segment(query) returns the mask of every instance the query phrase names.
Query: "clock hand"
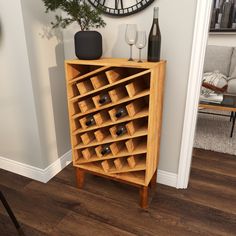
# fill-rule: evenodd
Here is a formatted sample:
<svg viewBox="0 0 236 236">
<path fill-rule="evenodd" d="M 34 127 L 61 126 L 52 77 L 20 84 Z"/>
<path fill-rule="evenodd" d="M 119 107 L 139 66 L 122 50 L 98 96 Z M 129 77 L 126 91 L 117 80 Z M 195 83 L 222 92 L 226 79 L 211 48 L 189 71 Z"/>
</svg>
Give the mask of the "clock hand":
<svg viewBox="0 0 236 236">
<path fill-rule="evenodd" d="M 118 9 L 119 7 L 119 2 L 122 10 L 124 8 L 123 5 L 123 0 L 115 0 L 115 9 Z"/>
<path fill-rule="evenodd" d="M 104 5 L 105 5 L 106 0 L 99 0 L 99 4 Z"/>
</svg>

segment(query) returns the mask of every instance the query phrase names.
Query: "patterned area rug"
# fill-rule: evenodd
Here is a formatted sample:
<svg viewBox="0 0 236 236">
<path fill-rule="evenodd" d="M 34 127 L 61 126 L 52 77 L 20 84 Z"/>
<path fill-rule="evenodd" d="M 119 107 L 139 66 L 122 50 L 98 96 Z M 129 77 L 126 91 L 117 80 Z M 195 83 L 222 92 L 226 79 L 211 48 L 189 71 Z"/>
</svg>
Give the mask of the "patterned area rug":
<svg viewBox="0 0 236 236">
<path fill-rule="evenodd" d="M 232 123 L 229 121 L 230 117 L 223 117 L 214 115 L 202 114 L 199 113 L 197 123 L 195 135 L 194 147 L 203 149 L 208 150 L 236 155 L 236 126 L 235 124 L 234 134 L 232 138 L 230 138 L 230 134 L 231 128 Z M 224 114 L 230 115 L 230 112 L 222 112 L 210 110 L 204 110 L 204 111 Z"/>
</svg>

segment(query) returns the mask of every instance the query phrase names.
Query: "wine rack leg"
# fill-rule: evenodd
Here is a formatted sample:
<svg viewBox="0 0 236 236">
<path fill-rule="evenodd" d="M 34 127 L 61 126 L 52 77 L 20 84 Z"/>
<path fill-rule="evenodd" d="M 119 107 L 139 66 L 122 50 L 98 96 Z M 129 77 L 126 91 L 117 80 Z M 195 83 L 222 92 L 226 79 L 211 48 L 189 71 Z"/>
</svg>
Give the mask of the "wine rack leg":
<svg viewBox="0 0 236 236">
<path fill-rule="evenodd" d="M 148 186 L 141 186 L 140 189 L 140 207 L 145 209 L 146 208 L 148 207 Z"/>
<path fill-rule="evenodd" d="M 76 173 L 77 187 L 79 188 L 83 188 L 84 184 L 85 176 L 85 171 L 79 168 L 76 168 Z"/>
<path fill-rule="evenodd" d="M 153 191 L 154 190 L 156 189 L 157 179 L 157 172 L 156 170 L 150 182 L 150 187 Z"/>
</svg>

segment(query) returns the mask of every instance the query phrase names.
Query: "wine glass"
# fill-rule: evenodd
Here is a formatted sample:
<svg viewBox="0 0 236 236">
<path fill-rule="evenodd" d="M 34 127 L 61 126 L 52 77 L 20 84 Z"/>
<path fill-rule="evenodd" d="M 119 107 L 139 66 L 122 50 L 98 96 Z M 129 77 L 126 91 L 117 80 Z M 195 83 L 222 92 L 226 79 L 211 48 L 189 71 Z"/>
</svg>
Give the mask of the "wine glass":
<svg viewBox="0 0 236 236">
<path fill-rule="evenodd" d="M 138 31 L 137 34 L 137 39 L 136 46 L 139 50 L 139 58 L 138 62 L 142 62 L 141 57 L 141 51 L 146 45 L 146 32 L 144 31 Z"/>
<path fill-rule="evenodd" d="M 128 61 L 133 61 L 132 54 L 132 46 L 136 43 L 137 37 L 137 26 L 134 24 L 128 24 L 126 25 L 126 29 L 125 38 L 128 45 L 129 43 L 130 47 L 130 59 L 129 57 Z"/>
</svg>

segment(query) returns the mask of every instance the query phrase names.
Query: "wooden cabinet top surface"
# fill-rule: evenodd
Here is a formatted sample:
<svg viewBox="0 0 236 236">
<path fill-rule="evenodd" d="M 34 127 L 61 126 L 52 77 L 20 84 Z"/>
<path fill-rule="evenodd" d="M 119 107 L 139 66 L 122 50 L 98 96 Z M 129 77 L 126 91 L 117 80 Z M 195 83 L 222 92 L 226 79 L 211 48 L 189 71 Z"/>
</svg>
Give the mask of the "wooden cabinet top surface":
<svg viewBox="0 0 236 236">
<path fill-rule="evenodd" d="M 66 60 L 65 63 L 68 64 L 74 64 L 89 65 L 114 66 L 128 67 L 145 68 L 150 68 L 154 67 L 158 65 L 167 62 L 164 60 L 159 61 L 161 62 L 148 62 L 144 60 L 142 63 L 137 62 L 137 60 L 135 61 L 128 61 L 128 59 L 126 58 L 100 58 L 102 59 L 94 60 L 81 60 L 77 59 L 71 60 Z"/>
</svg>

